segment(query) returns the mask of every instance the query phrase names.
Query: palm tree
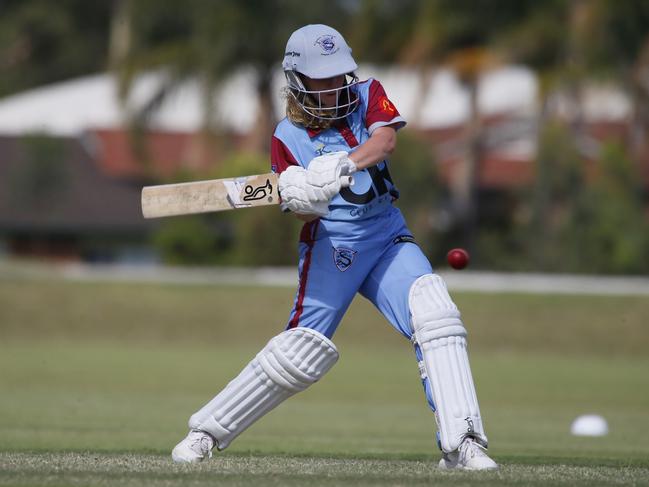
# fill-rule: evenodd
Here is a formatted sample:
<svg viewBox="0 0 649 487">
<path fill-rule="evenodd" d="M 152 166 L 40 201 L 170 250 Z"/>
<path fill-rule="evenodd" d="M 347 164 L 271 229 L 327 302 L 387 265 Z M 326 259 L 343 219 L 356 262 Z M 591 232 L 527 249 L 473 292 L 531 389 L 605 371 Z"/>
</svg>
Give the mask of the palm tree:
<svg viewBox="0 0 649 487">
<path fill-rule="evenodd" d="M 620 3 L 609 0 L 597 0 L 592 3 L 592 21 L 589 26 L 588 39 L 589 37 L 588 49 L 585 54 L 585 60 L 592 71 L 605 78 L 614 80 L 622 85 L 632 101 L 631 105 L 633 113 L 629 127 L 629 145 L 637 158 L 640 154 L 649 136 L 649 65 L 649 4 L 641 0 L 630 0 Z"/>
<path fill-rule="evenodd" d="M 122 96 L 127 96 L 136 76 L 150 70 L 164 68 L 166 73 L 165 81 L 138 115 L 138 119 L 143 121 L 158 108 L 162 101 L 184 81 L 191 78 L 200 79 L 203 95 L 204 127 L 215 132 L 214 96 L 220 84 L 241 67 L 253 68 L 255 76 L 259 106 L 256 125 L 249 148 L 264 152 L 268 150 L 270 135 L 275 122 L 272 106 L 272 77 L 282 58 L 284 45 L 291 32 L 305 23 L 330 20 L 334 26 L 341 23 L 343 8 L 342 2 L 318 3 L 306 7 L 303 2 L 295 0 L 221 0 L 217 2 L 190 0 L 181 4 L 148 0 L 118 0 L 115 4 L 113 24 L 113 66 L 119 76 Z"/>
<path fill-rule="evenodd" d="M 399 58 L 404 65 L 419 66 L 424 75 L 421 86 L 426 90 L 431 70 L 436 66 L 448 66 L 454 70 L 468 94 L 470 111 L 463 134 L 463 163 L 451 187 L 454 216 L 461 231 L 465 246 L 472 250 L 477 230 L 478 208 L 477 174 L 484 150 L 482 121 L 478 105 L 479 83 L 484 72 L 499 63 L 499 54 L 492 46 L 492 41 L 502 32 L 517 24 L 529 13 L 535 2 L 508 0 L 496 2 L 485 0 L 433 0 L 419 3 L 406 11 L 411 15 L 412 27 L 404 37 Z"/>
<path fill-rule="evenodd" d="M 572 111 L 567 127 L 572 136 L 572 144 L 578 149 L 584 147 L 585 133 L 582 104 L 582 86 L 585 81 L 594 78 L 606 78 L 622 82 L 633 101 L 634 114 L 630 138 L 635 144 L 638 153 L 646 139 L 649 122 L 649 93 L 647 81 L 638 77 L 649 65 L 649 5 L 641 0 L 631 0 L 622 3 L 609 0 L 572 0 L 568 2 L 556 0 L 539 3 L 525 20 L 499 37 L 499 44 L 511 59 L 531 66 L 536 72 L 540 81 L 539 99 L 541 107 L 537 122 L 537 145 L 538 149 L 535 200 L 533 207 L 533 235 L 530 246 L 538 266 L 545 266 L 554 259 L 547 251 L 556 245 L 555 235 L 561 231 L 555 216 L 573 211 L 583 183 L 583 175 L 575 179 L 575 168 L 567 166 L 562 168 L 557 167 L 561 159 L 552 148 L 543 148 L 543 135 L 551 117 L 549 101 L 552 94 L 560 91 L 570 96 Z M 557 176 L 562 170 L 566 179 L 570 179 L 573 185 L 568 191 L 562 190 L 566 183 L 558 180 Z"/>
</svg>

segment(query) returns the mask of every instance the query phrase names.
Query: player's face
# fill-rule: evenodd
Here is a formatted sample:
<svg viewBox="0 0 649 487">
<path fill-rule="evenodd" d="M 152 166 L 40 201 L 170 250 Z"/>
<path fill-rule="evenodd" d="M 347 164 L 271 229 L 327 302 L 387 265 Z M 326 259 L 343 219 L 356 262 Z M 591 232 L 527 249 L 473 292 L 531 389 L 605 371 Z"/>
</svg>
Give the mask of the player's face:
<svg viewBox="0 0 649 487">
<path fill-rule="evenodd" d="M 314 79 L 304 76 L 303 81 L 308 91 L 319 91 L 334 90 L 343 87 L 345 79 L 344 75 L 323 79 Z M 334 107 L 337 103 L 337 97 L 339 92 L 335 91 L 321 93 L 320 98 L 323 107 Z"/>
</svg>

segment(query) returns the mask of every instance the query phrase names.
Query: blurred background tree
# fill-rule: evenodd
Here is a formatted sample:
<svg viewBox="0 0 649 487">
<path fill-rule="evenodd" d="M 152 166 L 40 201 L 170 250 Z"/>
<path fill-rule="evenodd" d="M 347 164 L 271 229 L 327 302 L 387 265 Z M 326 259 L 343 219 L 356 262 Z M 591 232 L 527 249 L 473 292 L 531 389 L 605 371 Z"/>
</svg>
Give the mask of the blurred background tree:
<svg viewBox="0 0 649 487">
<path fill-rule="evenodd" d="M 108 30 L 111 7 L 111 1 L 89 2 L 81 0 L 62 0 L 54 4 L 45 0 L 0 0 L 0 97 L 18 91 L 90 73 L 102 71 L 106 68 L 106 59 L 108 48 Z"/>
<path fill-rule="evenodd" d="M 290 265 L 297 261 L 297 239 L 302 223 L 291 215 L 285 215 L 274 206 L 196 216 L 167 219 L 158 232 L 154 241 L 167 263 L 189 265 L 214 264 L 225 265 L 256 266 Z M 267 155 L 253 151 L 234 153 L 208 176 L 215 178 L 234 177 L 246 174 L 258 174 L 270 171 Z"/>
<path fill-rule="evenodd" d="M 113 14 L 111 66 L 119 74 L 121 95 L 126 98 L 136 76 L 158 69 L 163 69 L 167 75 L 166 80 L 152 96 L 145 108 L 138 116 L 145 119 L 151 110 L 155 110 L 165 98 L 185 80 L 191 77 L 200 81 L 204 98 L 204 125 L 207 130 L 214 130 L 218 127 L 214 115 L 214 96 L 219 84 L 241 68 L 251 68 L 255 77 L 259 103 L 253 149 L 262 152 L 266 151 L 275 122 L 272 104 L 271 82 L 285 45 L 288 34 L 305 23 L 325 22 L 338 23 L 344 16 L 343 2 L 315 3 L 306 8 L 304 3 L 296 0 L 286 0 L 271 2 L 260 0 L 221 0 L 217 2 L 191 0 L 181 3 L 150 0 L 117 0 Z"/>
</svg>

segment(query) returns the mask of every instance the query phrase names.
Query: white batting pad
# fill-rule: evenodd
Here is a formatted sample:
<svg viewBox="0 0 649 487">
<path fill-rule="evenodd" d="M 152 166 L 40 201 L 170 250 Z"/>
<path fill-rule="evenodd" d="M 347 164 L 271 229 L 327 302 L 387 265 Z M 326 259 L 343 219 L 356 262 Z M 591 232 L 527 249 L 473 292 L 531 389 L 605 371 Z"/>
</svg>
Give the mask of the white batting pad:
<svg viewBox="0 0 649 487">
<path fill-rule="evenodd" d="M 414 338 L 419 345 L 423 356 L 423 371 L 427 376 L 432 392 L 442 451 L 451 452 L 457 449 L 465 437 L 471 436 L 486 447 L 487 441 L 483 428 L 466 348 L 466 331 L 460 318 L 460 313 L 450 297 L 445 284 L 439 275 L 429 274 L 421 277 L 414 282 L 410 290 L 409 301 Z"/>
<path fill-rule="evenodd" d="M 271 339 L 268 343 L 234 380 L 207 404 L 190 418 L 188 427 L 209 432 L 217 440 L 217 449 L 222 450 L 235 438 L 253 423 L 286 399 L 317 381 L 335 364 L 339 356 L 336 348 L 331 340 L 315 330 L 299 327 L 285 331 Z"/>
</svg>

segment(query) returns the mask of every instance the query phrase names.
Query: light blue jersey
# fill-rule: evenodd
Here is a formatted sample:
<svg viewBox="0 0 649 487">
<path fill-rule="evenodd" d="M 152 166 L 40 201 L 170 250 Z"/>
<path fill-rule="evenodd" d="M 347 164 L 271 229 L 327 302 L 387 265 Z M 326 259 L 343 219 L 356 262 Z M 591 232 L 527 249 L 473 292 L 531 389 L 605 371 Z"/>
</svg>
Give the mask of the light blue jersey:
<svg viewBox="0 0 649 487">
<path fill-rule="evenodd" d="M 355 184 L 350 188 L 345 188 L 331 201 L 329 214 L 303 226 L 300 238 L 299 285 L 287 327 L 303 326 L 315 329 L 328 337 L 332 336 L 349 305 L 358 291 L 371 301 L 400 333 L 409 338 L 411 334 L 408 294 L 412 284 L 418 277 L 432 272 L 430 264 L 414 240 L 400 212 L 393 204 L 399 194 L 389 172 L 389 162 L 385 160 L 375 166 L 354 174 Z M 272 169 L 279 173 L 292 164 L 307 168 L 312 159 L 327 152 L 344 151 L 351 152 L 370 137 L 373 131 L 380 127 L 389 126 L 398 129 L 405 125 L 405 121 L 388 98 L 378 81 L 371 79 L 358 84 L 355 88 L 359 97 L 359 107 L 343 121 L 326 130 L 313 131 L 294 124 L 286 119 L 279 123 L 273 138 L 272 149 Z"/>
<path fill-rule="evenodd" d="M 345 119 L 326 130 L 314 131 L 293 124 L 287 119 L 282 120 L 276 128 L 272 145 L 272 164 L 274 172 L 280 172 L 290 165 L 300 165 L 307 168 L 312 159 L 323 154 L 339 151 L 353 152 L 355 148 L 364 143 L 377 128 L 389 125 L 397 129 L 405 125 L 405 121 L 387 97 L 379 82 L 372 78 L 353 87 L 359 98 L 359 107 Z M 354 174 L 354 186 L 344 189 L 332 199 L 329 207 L 330 211 L 325 219 L 331 221 L 347 221 L 371 218 L 386 210 L 399 195 L 389 172 L 389 164 L 386 159 L 375 166 L 358 172 Z"/>
</svg>

